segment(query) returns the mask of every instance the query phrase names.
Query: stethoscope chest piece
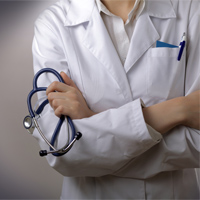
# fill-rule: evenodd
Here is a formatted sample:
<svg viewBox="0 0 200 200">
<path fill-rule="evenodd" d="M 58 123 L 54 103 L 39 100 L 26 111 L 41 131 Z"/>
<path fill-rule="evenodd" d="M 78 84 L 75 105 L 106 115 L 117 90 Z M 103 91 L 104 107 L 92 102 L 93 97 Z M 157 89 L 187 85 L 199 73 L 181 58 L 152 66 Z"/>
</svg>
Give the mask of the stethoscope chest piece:
<svg viewBox="0 0 200 200">
<path fill-rule="evenodd" d="M 28 132 L 28 133 L 33 134 L 33 132 L 35 128 L 35 126 L 33 120 L 31 116 L 28 115 L 24 118 L 23 123 L 23 124 L 25 128 Z"/>
</svg>

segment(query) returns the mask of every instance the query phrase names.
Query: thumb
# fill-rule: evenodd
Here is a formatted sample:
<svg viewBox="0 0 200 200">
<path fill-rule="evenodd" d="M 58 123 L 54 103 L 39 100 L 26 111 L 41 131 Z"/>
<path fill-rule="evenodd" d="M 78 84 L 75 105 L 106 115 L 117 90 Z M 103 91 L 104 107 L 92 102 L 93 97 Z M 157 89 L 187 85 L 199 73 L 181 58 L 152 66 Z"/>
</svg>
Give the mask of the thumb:
<svg viewBox="0 0 200 200">
<path fill-rule="evenodd" d="M 75 83 L 70 79 L 66 73 L 62 71 L 60 74 L 63 79 L 65 83 L 66 84 L 79 90 Z"/>
</svg>

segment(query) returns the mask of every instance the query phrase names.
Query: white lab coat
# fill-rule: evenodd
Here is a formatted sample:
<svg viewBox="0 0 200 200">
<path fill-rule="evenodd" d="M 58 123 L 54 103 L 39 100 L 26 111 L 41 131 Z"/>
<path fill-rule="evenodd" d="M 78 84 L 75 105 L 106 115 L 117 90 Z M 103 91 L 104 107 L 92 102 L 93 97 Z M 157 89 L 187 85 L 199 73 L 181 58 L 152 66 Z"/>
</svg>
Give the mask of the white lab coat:
<svg viewBox="0 0 200 200">
<path fill-rule="evenodd" d="M 133 34 L 128 55 L 124 67 L 122 65 L 97 8 L 94 0 L 61 0 L 42 13 L 38 18 L 35 25 L 35 35 L 33 45 L 34 72 L 45 67 L 50 67 L 67 73 L 71 77 L 83 94 L 90 108 L 94 111 L 100 113 L 92 117 L 74 121 L 77 131 L 82 132 L 83 136 L 74 146 L 70 152 L 61 157 L 47 156 L 47 160 L 52 167 L 64 176 L 62 199 L 198 199 L 198 185 L 194 168 L 199 167 L 200 136 L 197 130 L 182 126 L 177 127 L 165 134 L 161 140 L 150 133 L 154 131 L 145 123 L 142 112 L 142 101 L 148 106 L 173 98 L 186 95 L 200 88 L 199 40 L 200 30 L 200 1 L 176 1 L 164 0 L 146 1 L 145 8 L 136 23 Z M 39 122 L 42 129 L 46 135 L 50 139 L 58 119 L 54 115 L 53 111 L 49 106 L 45 110 Z M 179 48 L 155 48 L 156 41 L 158 40 L 178 46 L 184 32 L 186 32 L 187 40 L 187 47 L 183 54 L 181 61 L 177 61 Z M 60 133 L 58 141 L 58 147 L 66 143 L 68 132 L 66 122 Z M 47 86 L 55 79 L 47 74 L 46 77 L 40 80 L 40 85 Z M 49 148 L 42 140 L 37 131 L 33 132 L 43 149 Z"/>
</svg>

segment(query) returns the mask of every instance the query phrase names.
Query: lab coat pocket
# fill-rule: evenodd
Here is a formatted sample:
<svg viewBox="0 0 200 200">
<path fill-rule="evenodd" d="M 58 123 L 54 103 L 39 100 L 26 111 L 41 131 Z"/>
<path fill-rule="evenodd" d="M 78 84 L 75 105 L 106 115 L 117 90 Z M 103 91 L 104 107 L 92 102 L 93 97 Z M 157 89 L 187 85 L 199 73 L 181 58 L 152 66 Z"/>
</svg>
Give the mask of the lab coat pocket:
<svg viewBox="0 0 200 200">
<path fill-rule="evenodd" d="M 185 66 L 185 51 L 182 56 L 181 61 L 178 61 L 177 59 L 179 51 L 179 48 L 151 48 L 148 52 L 147 73 L 148 74 L 147 79 L 147 87 L 148 95 L 154 97 L 162 99 L 169 99 L 184 95 L 184 88 Z"/>
</svg>

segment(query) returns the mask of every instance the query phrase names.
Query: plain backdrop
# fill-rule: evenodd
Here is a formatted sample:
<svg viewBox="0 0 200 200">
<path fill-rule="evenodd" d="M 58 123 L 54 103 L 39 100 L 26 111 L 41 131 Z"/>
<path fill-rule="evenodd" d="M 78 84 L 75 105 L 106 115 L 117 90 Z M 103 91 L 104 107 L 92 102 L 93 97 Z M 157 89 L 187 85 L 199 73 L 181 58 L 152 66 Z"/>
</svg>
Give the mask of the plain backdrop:
<svg viewBox="0 0 200 200">
<path fill-rule="evenodd" d="M 45 158 L 41 158 L 38 153 L 40 149 L 37 142 L 24 128 L 22 123 L 24 118 L 28 113 L 26 102 L 27 95 L 32 88 L 33 70 L 31 46 L 32 45 L 34 22 L 38 16 L 43 10 L 55 2 L 53 1 L 0 1 L 0 199 L 59 199 L 62 185 L 62 176 L 48 166 Z"/>
</svg>

